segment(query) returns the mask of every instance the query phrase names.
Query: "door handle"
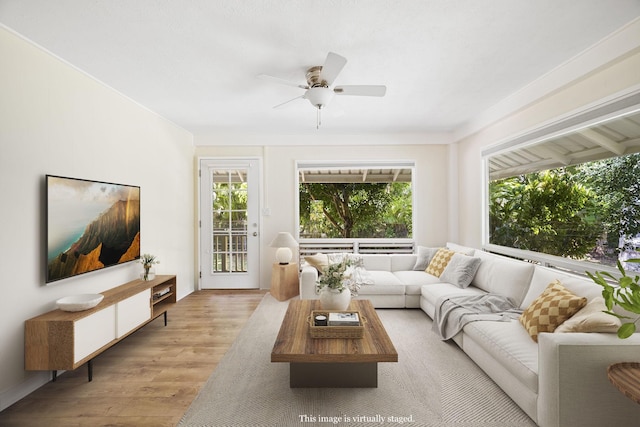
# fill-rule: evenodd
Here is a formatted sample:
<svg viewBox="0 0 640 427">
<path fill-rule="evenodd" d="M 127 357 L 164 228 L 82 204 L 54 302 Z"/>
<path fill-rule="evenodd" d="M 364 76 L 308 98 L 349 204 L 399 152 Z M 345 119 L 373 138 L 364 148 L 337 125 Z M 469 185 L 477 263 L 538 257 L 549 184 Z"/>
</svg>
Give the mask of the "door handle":
<svg viewBox="0 0 640 427">
<path fill-rule="evenodd" d="M 253 234 L 253 236 L 257 236 L 258 234 L 258 233 L 254 231 Z"/>
</svg>

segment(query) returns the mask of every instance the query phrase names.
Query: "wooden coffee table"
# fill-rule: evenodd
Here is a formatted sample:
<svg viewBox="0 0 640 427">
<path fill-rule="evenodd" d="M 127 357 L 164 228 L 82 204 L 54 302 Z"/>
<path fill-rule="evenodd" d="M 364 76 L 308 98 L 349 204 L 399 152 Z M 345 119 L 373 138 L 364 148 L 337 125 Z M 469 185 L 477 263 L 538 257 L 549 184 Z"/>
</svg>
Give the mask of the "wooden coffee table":
<svg viewBox="0 0 640 427">
<path fill-rule="evenodd" d="M 291 300 L 271 354 L 271 362 L 290 362 L 290 387 L 377 387 L 377 362 L 398 362 L 398 354 L 369 300 L 352 300 L 348 310 L 359 311 L 365 319 L 363 339 L 312 338 L 309 331 L 310 327 L 307 320 L 312 310 L 320 310 L 320 302 L 316 300 Z"/>
</svg>

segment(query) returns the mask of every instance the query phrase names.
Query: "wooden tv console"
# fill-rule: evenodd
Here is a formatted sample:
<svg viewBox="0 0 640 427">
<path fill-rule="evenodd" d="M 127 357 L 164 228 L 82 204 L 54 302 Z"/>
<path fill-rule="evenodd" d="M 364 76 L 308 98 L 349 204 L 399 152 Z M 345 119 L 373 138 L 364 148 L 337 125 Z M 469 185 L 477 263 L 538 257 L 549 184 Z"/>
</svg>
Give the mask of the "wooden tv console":
<svg viewBox="0 0 640 427">
<path fill-rule="evenodd" d="M 176 275 L 158 275 L 152 281 L 135 280 L 103 292 L 104 298 L 95 308 L 77 312 L 68 312 L 57 309 L 25 321 L 25 370 L 51 370 L 55 382 L 58 370 L 72 370 L 88 362 L 88 380 L 92 381 L 92 359 L 159 316 L 164 315 L 165 327 L 167 323 L 167 309 L 176 302 Z"/>
</svg>

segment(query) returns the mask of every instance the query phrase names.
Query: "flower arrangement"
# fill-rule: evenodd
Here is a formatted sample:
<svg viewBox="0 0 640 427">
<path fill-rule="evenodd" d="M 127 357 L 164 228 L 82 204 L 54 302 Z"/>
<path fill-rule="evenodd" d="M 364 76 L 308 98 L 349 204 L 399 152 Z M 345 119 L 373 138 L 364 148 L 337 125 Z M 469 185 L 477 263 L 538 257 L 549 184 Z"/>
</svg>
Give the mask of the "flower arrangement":
<svg viewBox="0 0 640 427">
<path fill-rule="evenodd" d="M 352 261 L 347 257 L 343 257 L 342 261 L 331 263 L 329 264 L 319 277 L 316 284 L 317 291 L 318 293 L 326 288 L 336 290 L 341 293 L 345 290 L 349 290 L 353 296 L 357 296 L 357 293 L 360 287 L 359 283 L 352 279 L 352 273 L 347 270 L 353 265 Z"/>
<path fill-rule="evenodd" d="M 155 255 L 147 254 L 143 254 L 141 257 L 139 262 L 142 264 L 144 269 L 143 278 L 145 281 L 149 280 L 149 273 L 151 268 L 153 264 L 157 264 L 161 263 L 157 259 Z"/>
</svg>

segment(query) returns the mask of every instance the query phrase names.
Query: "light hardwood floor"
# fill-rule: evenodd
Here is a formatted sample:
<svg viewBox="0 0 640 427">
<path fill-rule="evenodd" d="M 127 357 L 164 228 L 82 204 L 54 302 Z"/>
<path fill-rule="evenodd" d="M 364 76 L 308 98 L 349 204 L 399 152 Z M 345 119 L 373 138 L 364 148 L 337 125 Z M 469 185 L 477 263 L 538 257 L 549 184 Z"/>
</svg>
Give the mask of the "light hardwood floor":
<svg viewBox="0 0 640 427">
<path fill-rule="evenodd" d="M 168 311 L 168 326 L 164 326 L 161 316 L 93 360 L 93 381 L 88 383 L 86 365 L 58 376 L 57 381 L 49 383 L 0 413 L 0 426 L 48 426 L 137 426 L 175 426 L 217 365 L 263 297 L 265 291 L 256 290 L 230 291 L 203 290 L 195 292 L 184 298 Z"/>
</svg>

